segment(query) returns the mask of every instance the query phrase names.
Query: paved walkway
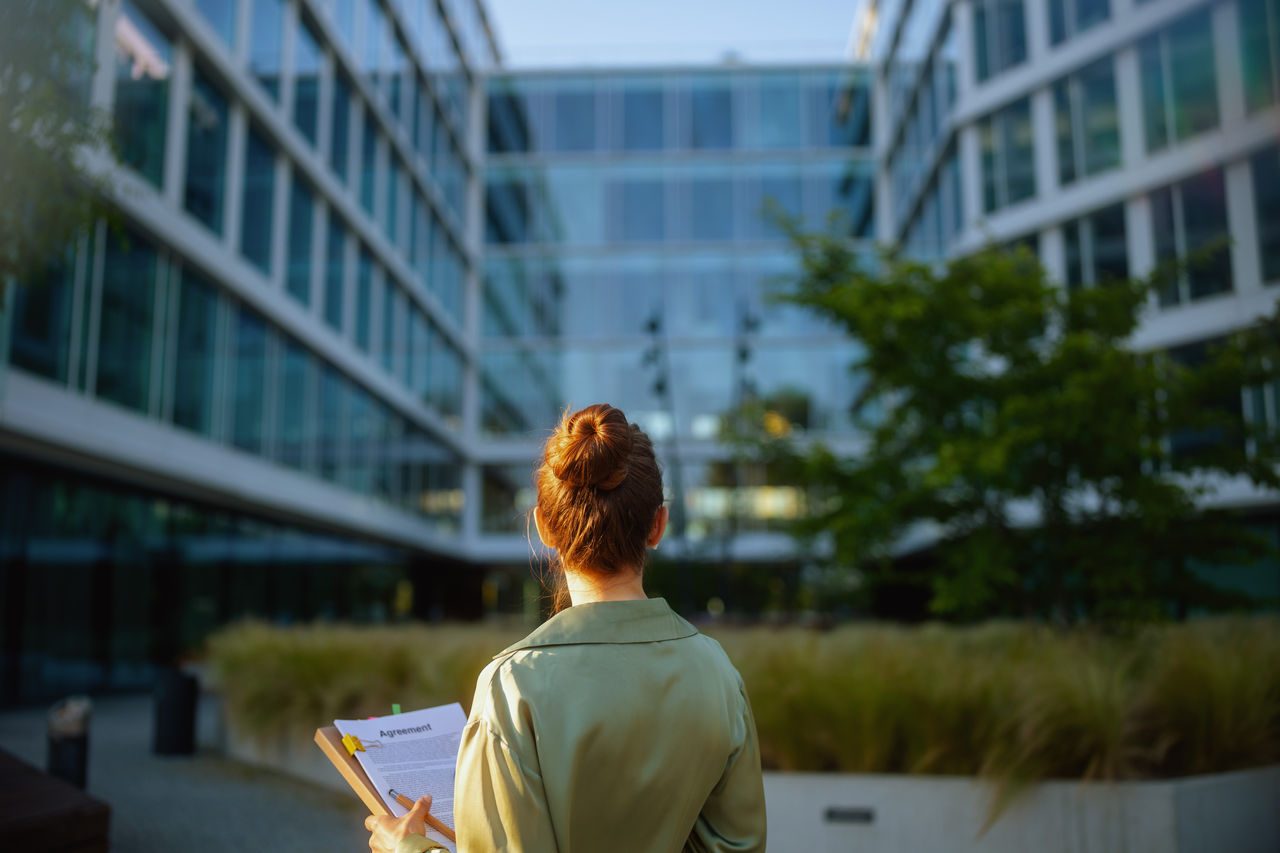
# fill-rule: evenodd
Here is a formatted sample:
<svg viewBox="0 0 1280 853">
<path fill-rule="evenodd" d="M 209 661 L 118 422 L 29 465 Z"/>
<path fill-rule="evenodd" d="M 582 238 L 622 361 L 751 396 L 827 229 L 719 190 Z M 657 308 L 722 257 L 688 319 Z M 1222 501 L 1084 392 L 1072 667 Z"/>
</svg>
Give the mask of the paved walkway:
<svg viewBox="0 0 1280 853">
<path fill-rule="evenodd" d="M 113 697 L 94 701 L 87 792 L 111 805 L 111 848 L 114 853 L 203 853 L 215 851 L 263 851 L 267 853 L 324 853 L 354 853 L 367 848 L 368 835 L 361 826 L 365 812 L 357 798 L 310 786 L 275 773 L 238 764 L 203 748 L 195 757 L 159 757 L 151 754 L 152 716 L 150 697 Z M 0 747 L 43 769 L 46 762 L 45 715 L 44 709 L 0 712 Z M 215 743 L 217 722 L 207 705 L 201 709 L 201 743 Z"/>
</svg>

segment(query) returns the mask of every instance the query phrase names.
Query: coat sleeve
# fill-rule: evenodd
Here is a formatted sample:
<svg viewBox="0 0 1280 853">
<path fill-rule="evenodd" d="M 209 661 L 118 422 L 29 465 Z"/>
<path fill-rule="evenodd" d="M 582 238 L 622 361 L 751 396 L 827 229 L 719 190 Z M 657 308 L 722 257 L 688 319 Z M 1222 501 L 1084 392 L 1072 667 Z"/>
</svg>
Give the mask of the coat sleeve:
<svg viewBox="0 0 1280 853">
<path fill-rule="evenodd" d="M 472 719 L 464 730 L 457 763 L 454 814 L 458 853 L 488 853 L 492 851 L 555 851 L 557 847 L 540 771 L 527 759 L 521 759 L 483 719 Z"/>
<path fill-rule="evenodd" d="M 766 815 L 761 762 L 757 732 L 749 701 L 743 688 L 741 720 L 742 739 L 738 748 L 731 756 L 721 778 L 706 801 L 689 838 L 688 849 L 700 853 L 736 853 L 740 851 L 764 851 L 766 843 Z"/>
</svg>

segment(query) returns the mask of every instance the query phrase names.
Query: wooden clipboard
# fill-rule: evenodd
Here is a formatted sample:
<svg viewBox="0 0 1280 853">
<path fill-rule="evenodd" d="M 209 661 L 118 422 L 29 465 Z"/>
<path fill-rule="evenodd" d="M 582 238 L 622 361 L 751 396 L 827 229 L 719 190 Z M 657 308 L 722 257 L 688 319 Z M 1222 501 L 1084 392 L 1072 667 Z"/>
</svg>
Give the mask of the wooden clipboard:
<svg viewBox="0 0 1280 853">
<path fill-rule="evenodd" d="M 373 815 L 392 815 L 388 808 L 359 762 L 344 746 L 340 732 L 333 725 L 316 729 L 314 740 L 321 750 Z M 456 836 L 450 828 L 433 816 L 428 815 L 426 821 L 429 830 L 439 833 L 452 842 L 456 842 Z"/>
<path fill-rule="evenodd" d="M 314 740 L 321 750 L 373 815 L 392 815 L 357 759 L 349 753 L 342 743 L 342 736 L 335 726 L 326 726 L 316 729 Z"/>
</svg>

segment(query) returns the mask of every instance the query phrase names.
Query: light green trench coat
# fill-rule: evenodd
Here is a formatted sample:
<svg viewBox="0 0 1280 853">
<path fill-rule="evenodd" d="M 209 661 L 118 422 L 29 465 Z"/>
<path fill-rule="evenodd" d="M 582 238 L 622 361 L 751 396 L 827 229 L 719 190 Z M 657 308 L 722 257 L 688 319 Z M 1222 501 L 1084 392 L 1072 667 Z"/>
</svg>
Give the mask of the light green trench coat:
<svg viewBox="0 0 1280 853">
<path fill-rule="evenodd" d="M 588 603 L 567 608 L 494 658 L 480 676 L 457 762 L 455 815 L 460 853 L 515 851 L 574 853 L 661 853 L 681 851 L 763 851 L 766 835 L 764 794 L 756 729 L 742 679 L 720 646 L 672 611 L 664 599 Z"/>
</svg>

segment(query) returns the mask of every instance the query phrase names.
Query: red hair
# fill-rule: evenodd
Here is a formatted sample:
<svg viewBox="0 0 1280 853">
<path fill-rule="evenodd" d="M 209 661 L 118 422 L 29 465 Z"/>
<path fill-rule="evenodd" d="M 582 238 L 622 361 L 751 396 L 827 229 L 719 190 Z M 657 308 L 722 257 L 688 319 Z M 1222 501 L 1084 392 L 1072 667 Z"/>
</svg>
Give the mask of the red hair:
<svg viewBox="0 0 1280 853">
<path fill-rule="evenodd" d="M 563 564 L 580 571 L 602 576 L 642 568 L 647 541 L 664 498 L 661 474 L 650 439 L 637 425 L 628 422 L 622 411 L 607 404 L 595 404 L 563 417 L 545 444 L 543 459 L 535 474 L 538 521 L 544 538 L 555 547 Z M 556 612 L 569 605 L 560 565 L 553 608 Z"/>
</svg>

